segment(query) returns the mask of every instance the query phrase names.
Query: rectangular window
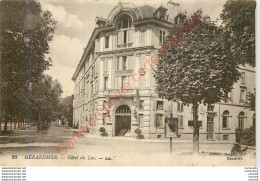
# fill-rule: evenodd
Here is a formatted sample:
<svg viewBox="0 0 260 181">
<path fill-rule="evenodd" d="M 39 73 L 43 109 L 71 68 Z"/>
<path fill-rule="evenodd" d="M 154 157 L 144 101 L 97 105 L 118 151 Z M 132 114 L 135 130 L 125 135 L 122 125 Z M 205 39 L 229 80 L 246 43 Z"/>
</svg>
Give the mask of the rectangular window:
<svg viewBox="0 0 260 181">
<path fill-rule="evenodd" d="M 214 110 L 214 105 L 212 105 L 208 104 L 207 111 L 209 111 L 213 112 Z"/>
<path fill-rule="evenodd" d="M 245 72 L 242 72 L 241 75 L 241 83 L 245 83 Z"/>
<path fill-rule="evenodd" d="M 245 101 L 245 93 L 246 93 L 245 89 L 241 89 L 240 92 L 240 101 L 243 102 Z"/>
<path fill-rule="evenodd" d="M 160 43 L 164 43 L 165 41 L 165 31 L 164 30 L 160 30 Z"/>
<path fill-rule="evenodd" d="M 122 76 L 121 81 L 121 86 L 123 89 L 123 86 L 126 82 L 126 76 Z"/>
<path fill-rule="evenodd" d="M 229 140 L 229 135 L 223 135 L 223 140 Z"/>
<path fill-rule="evenodd" d="M 178 115 L 178 124 L 179 128 L 183 128 L 183 115 Z"/>
<path fill-rule="evenodd" d="M 157 101 L 157 110 L 163 110 L 163 101 Z"/>
<path fill-rule="evenodd" d="M 108 124 L 106 123 L 109 122 L 109 118 L 107 114 L 103 114 L 103 125 L 104 125 Z"/>
<path fill-rule="evenodd" d="M 122 58 L 122 70 L 127 70 L 127 58 L 128 57 L 124 56 Z"/>
<path fill-rule="evenodd" d="M 139 110 L 144 110 L 144 100 L 140 100 L 139 105 Z"/>
<path fill-rule="evenodd" d="M 156 122 L 155 127 L 159 128 L 163 127 L 163 114 L 156 114 Z"/>
<path fill-rule="evenodd" d="M 189 120 L 188 122 L 188 126 L 191 127 L 193 127 L 193 120 Z M 199 125 L 199 127 L 202 127 L 202 121 L 198 121 Z"/>
<path fill-rule="evenodd" d="M 183 103 L 179 102 L 178 103 L 178 112 L 183 112 Z"/>
<path fill-rule="evenodd" d="M 109 48 L 109 36 L 106 36 L 105 39 L 105 48 Z"/>
<path fill-rule="evenodd" d="M 108 77 L 105 77 L 104 80 L 104 90 L 108 90 Z"/>
<path fill-rule="evenodd" d="M 123 31 L 123 43 L 126 44 L 127 42 L 127 36 L 128 32 L 127 31 Z"/>
<path fill-rule="evenodd" d="M 141 45 L 145 45 L 146 43 L 146 39 L 148 38 L 145 37 L 146 33 L 145 29 L 144 31 L 141 31 L 141 38 L 140 39 Z"/>
<path fill-rule="evenodd" d="M 139 114 L 139 127 L 143 127 L 143 121 L 144 115 L 143 114 Z"/>
<path fill-rule="evenodd" d="M 229 125 L 228 121 L 229 123 L 229 117 L 224 115 L 223 116 L 222 128 L 228 128 L 228 123 Z"/>
<path fill-rule="evenodd" d="M 104 114 L 108 114 L 109 117 L 109 114 L 110 104 L 106 101 L 103 102 L 103 107 L 102 108 L 104 112 Z"/>
</svg>

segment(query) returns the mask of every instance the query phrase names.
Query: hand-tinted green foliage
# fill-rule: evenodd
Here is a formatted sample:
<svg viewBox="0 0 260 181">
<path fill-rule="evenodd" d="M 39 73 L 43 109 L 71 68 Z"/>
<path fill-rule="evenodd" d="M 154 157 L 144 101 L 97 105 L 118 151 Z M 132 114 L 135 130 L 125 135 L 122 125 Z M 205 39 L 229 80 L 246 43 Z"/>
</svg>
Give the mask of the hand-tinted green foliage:
<svg viewBox="0 0 260 181">
<path fill-rule="evenodd" d="M 240 63 L 243 64 L 247 63 L 252 66 L 255 66 L 255 16 L 256 4 L 255 0 L 228 0 L 225 4 L 221 15 L 220 16 L 223 21 L 223 23 L 226 33 L 227 39 L 226 43 L 230 43 L 231 48 L 227 50 L 232 54 L 232 58 L 239 60 Z"/>
</svg>

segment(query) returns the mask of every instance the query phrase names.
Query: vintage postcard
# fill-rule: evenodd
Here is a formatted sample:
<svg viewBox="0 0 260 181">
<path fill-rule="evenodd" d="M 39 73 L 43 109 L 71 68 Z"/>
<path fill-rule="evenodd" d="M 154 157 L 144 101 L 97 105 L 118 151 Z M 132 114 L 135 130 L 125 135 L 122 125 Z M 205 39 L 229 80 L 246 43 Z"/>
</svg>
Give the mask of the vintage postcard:
<svg viewBox="0 0 260 181">
<path fill-rule="evenodd" d="M 0 166 L 256 166 L 256 113 L 255 106 L 256 88 L 255 29 L 256 1 L 252 0 L 185 0 L 181 1 L 169 0 L 72 0 L 1 0 L 0 5 L 0 134 Z"/>
</svg>

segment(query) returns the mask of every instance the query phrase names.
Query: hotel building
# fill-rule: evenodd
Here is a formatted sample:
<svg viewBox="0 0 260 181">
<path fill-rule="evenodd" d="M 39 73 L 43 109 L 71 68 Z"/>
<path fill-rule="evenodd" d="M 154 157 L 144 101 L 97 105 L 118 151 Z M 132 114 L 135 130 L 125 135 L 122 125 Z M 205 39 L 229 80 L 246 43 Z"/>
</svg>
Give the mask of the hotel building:
<svg viewBox="0 0 260 181">
<path fill-rule="evenodd" d="M 73 122 L 74 126 L 85 126 L 93 134 L 100 135 L 99 128 L 104 127 L 110 137 L 121 136 L 135 137 L 134 129 L 140 128 L 146 139 L 154 139 L 165 138 L 165 118 L 173 117 L 178 119 L 178 131 L 181 139 L 192 139 L 193 135 L 192 106 L 184 106 L 181 101 L 169 101 L 159 98 L 155 91 L 155 81 L 153 75 L 153 69 L 156 64 L 146 63 L 155 56 L 171 30 L 178 24 L 183 23 L 186 16 L 180 9 L 180 5 L 169 1 L 166 7 L 161 6 L 156 8 L 147 5 L 138 7 L 131 3 L 119 3 L 110 13 L 107 19 L 96 17 L 96 26 L 86 47 L 72 79 L 75 84 L 75 90 L 73 104 Z M 250 67 L 241 67 L 242 76 L 238 82 L 234 85 L 234 89 L 230 94 L 230 101 L 226 103 L 222 102 L 210 105 L 199 104 L 200 140 L 220 140 L 235 141 L 235 129 L 239 127 L 242 128 L 248 128 L 255 124 L 255 113 L 245 106 L 247 93 L 255 91 L 255 69 Z M 129 85 L 127 91 L 122 90 L 125 85 Z M 120 92 L 124 91 L 124 95 L 120 97 Z M 148 69 L 141 71 L 146 65 Z"/>
</svg>

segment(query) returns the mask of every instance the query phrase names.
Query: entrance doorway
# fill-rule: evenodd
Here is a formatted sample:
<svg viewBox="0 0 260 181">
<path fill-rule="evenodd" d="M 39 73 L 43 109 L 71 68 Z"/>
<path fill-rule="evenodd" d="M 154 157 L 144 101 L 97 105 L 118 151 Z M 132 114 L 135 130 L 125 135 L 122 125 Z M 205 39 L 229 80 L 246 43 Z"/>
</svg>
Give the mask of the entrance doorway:
<svg viewBox="0 0 260 181">
<path fill-rule="evenodd" d="M 130 136 L 131 132 L 131 111 L 129 107 L 125 105 L 122 105 L 117 108 L 115 116 L 115 136 Z"/>
</svg>

